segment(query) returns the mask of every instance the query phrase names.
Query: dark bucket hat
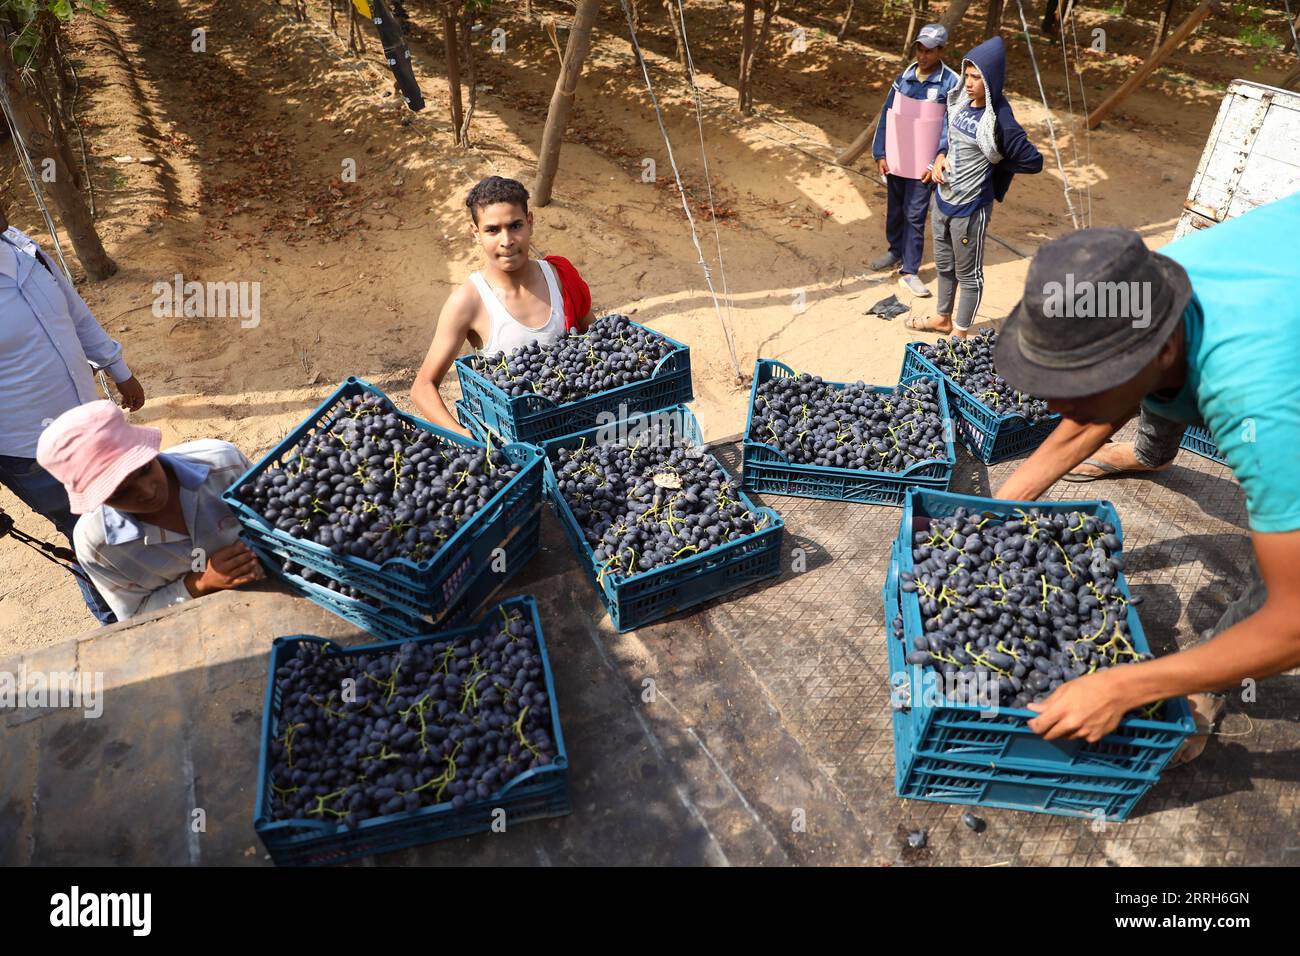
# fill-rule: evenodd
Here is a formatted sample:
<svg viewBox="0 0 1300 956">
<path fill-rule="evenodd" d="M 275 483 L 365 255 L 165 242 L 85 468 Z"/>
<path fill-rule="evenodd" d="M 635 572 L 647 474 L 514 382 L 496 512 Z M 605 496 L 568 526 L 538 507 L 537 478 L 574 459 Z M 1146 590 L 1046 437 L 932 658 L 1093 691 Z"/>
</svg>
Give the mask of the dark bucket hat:
<svg viewBox="0 0 1300 956">
<path fill-rule="evenodd" d="M 1175 330 L 1193 294 L 1186 271 L 1171 258 L 1148 250 L 1137 232 L 1120 228 L 1091 228 L 1076 231 L 1043 245 L 1030 264 L 1023 297 L 1000 330 L 995 352 L 996 371 L 1017 389 L 1044 399 L 1078 398 L 1102 392 L 1127 382 L 1156 357 Z"/>
</svg>

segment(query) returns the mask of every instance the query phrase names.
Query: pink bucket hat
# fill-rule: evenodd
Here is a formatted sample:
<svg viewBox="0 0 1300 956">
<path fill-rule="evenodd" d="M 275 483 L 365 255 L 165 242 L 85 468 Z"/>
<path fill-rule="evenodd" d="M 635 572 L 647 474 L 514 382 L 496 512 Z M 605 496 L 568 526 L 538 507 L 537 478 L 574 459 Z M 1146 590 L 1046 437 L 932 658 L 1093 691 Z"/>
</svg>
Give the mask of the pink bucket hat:
<svg viewBox="0 0 1300 956">
<path fill-rule="evenodd" d="M 38 463 L 65 486 L 73 514 L 84 514 L 94 510 L 104 503 L 131 473 L 158 456 L 161 444 L 161 431 L 156 428 L 132 425 L 127 420 L 121 409 L 111 401 L 99 400 L 70 409 L 54 420 L 40 435 L 36 455 Z"/>
</svg>

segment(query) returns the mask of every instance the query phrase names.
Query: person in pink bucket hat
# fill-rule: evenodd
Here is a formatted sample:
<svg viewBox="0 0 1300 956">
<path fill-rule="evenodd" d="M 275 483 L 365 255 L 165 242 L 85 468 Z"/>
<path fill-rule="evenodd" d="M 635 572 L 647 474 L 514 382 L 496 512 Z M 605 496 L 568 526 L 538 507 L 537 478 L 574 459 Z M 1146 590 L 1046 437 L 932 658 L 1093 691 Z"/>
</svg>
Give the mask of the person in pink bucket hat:
<svg viewBox="0 0 1300 956">
<path fill-rule="evenodd" d="M 37 447 L 37 462 L 65 486 L 72 512 L 80 515 L 72 535 L 79 562 L 120 621 L 212 592 L 238 587 L 262 578 L 264 573 L 254 553 L 238 538 L 239 524 L 220 496 L 249 466 L 249 460 L 230 442 L 206 439 L 183 443 L 162 452 L 160 429 L 131 424 L 116 404 L 101 400 L 80 405 L 60 415 L 42 432 Z"/>
</svg>

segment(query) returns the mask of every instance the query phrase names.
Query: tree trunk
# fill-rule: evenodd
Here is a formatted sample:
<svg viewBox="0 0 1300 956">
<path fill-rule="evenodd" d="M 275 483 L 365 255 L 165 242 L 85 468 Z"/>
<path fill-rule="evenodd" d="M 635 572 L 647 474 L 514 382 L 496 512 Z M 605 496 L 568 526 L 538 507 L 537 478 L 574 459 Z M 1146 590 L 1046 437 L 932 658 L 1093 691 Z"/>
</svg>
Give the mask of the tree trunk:
<svg viewBox="0 0 1300 956">
<path fill-rule="evenodd" d="M 450 106 L 450 115 L 453 139 L 459 146 L 460 140 L 460 132 L 463 126 L 462 93 L 457 32 L 457 20 L 453 12 L 455 6 L 449 0 L 444 4 L 443 17 L 444 35 Z"/>
<path fill-rule="evenodd" d="M 1297 14 L 1289 30 L 1285 44 L 1282 51 L 1284 53 L 1288 53 L 1295 47 L 1297 35 L 1300 34 L 1300 14 Z"/>
<path fill-rule="evenodd" d="M 1159 48 L 1166 38 L 1171 17 L 1176 0 L 1167 0 L 1160 16 L 1157 32 L 1150 51 L 1149 55 L 1153 55 Z"/>
<path fill-rule="evenodd" d="M 1113 93 L 1088 116 L 1087 129 L 1094 129 L 1121 103 L 1133 92 L 1187 39 L 1192 35 L 1218 4 L 1218 0 L 1204 0 L 1178 27 L 1160 47 Z"/>
<path fill-rule="evenodd" d="M 76 187 L 74 174 L 64 158 L 65 150 L 60 149 L 48 119 L 44 116 L 22 82 L 6 42 L 0 41 L 0 79 L 12 109 L 12 121 L 27 145 L 39 175 L 41 160 L 48 157 L 54 161 L 55 179 L 44 185 L 52 199 L 79 259 L 89 278 L 96 280 L 105 279 L 117 271 L 117 267 L 106 251 L 97 233 L 84 196 Z"/>
<path fill-rule="evenodd" d="M 48 122 L 53 141 L 61 159 L 70 172 L 74 188 L 80 191 L 85 189 L 85 181 L 74 158 L 69 138 L 58 101 L 49 88 L 44 72 L 34 72 L 31 77 L 37 103 L 42 107 Z"/>
<path fill-rule="evenodd" d="M 468 101 L 462 124 L 459 128 L 459 145 L 469 147 L 469 132 L 476 105 L 477 96 L 475 63 L 472 27 L 476 16 L 473 7 L 465 6 L 461 19 L 461 41 L 463 45 L 465 74 L 465 80 L 468 87 Z"/>
<path fill-rule="evenodd" d="M 663 0 L 663 5 L 667 13 L 674 35 L 676 57 L 681 65 L 685 68 L 686 62 L 684 36 L 677 6 L 674 0 Z M 680 14 L 684 15 L 684 0 Z"/>
<path fill-rule="evenodd" d="M 349 3 L 348 11 L 349 23 L 349 39 L 348 44 L 350 53 L 356 55 L 364 54 L 365 50 L 364 35 L 362 21 L 356 9 Z"/>
<path fill-rule="evenodd" d="M 847 166 L 855 161 L 871 146 L 879 120 L 879 111 L 877 113 L 871 124 L 864 129 L 862 133 L 837 156 L 835 161 L 838 165 Z"/>
<path fill-rule="evenodd" d="M 591 32 L 600 4 L 600 0 L 578 0 L 578 5 L 568 38 L 564 57 L 547 114 L 539 156 L 538 174 L 533 193 L 533 203 L 539 207 L 549 204 L 559 160 L 560 151 L 584 61 L 590 48 Z"/>
<path fill-rule="evenodd" d="M 855 4 L 855 0 L 849 0 L 842 20 L 841 25 L 837 33 L 837 42 L 843 40 L 849 27 Z"/>
<path fill-rule="evenodd" d="M 77 84 L 71 72 L 59 42 L 58 24 L 50 18 L 46 32 L 51 57 L 59 82 L 61 102 L 64 94 L 72 94 Z M 66 112 L 71 116 L 71 109 Z"/>
<path fill-rule="evenodd" d="M 921 15 L 921 0 L 913 0 L 909 21 L 905 36 L 901 57 L 904 65 L 911 61 L 918 27 L 917 25 Z"/>
<path fill-rule="evenodd" d="M 742 29 L 742 46 L 738 82 L 738 107 L 742 113 L 747 113 L 749 70 L 751 65 L 754 42 L 755 10 L 756 0 L 743 0 Z"/>
<path fill-rule="evenodd" d="M 956 29 L 970 6 L 971 0 L 952 0 L 940 21 L 941 25 L 945 27 L 948 33 L 950 44 L 954 38 Z"/>
<path fill-rule="evenodd" d="M 753 38 L 753 21 L 754 17 L 753 0 L 745 0 L 745 38 L 748 42 L 742 42 L 742 77 L 741 112 L 746 115 L 751 115 L 753 111 L 753 82 L 754 70 L 762 55 L 769 35 L 772 22 L 780 7 L 780 0 L 762 0 L 763 19 L 759 27 L 757 37 Z M 747 59 L 744 52 L 747 45 L 748 53 Z"/>
<path fill-rule="evenodd" d="M 985 34 L 986 39 L 1000 34 L 1002 26 L 1004 7 L 1004 0 L 988 0 Z"/>
</svg>

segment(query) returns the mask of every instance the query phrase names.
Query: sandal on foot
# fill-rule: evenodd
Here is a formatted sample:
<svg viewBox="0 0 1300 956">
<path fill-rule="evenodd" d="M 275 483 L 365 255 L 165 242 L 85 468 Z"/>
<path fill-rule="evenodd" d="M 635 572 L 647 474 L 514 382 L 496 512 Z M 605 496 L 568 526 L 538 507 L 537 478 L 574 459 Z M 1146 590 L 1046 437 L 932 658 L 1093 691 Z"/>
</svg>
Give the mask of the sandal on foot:
<svg viewBox="0 0 1300 956">
<path fill-rule="evenodd" d="M 1101 474 L 1094 475 L 1073 471 L 1069 472 L 1062 476 L 1062 480 L 1073 482 L 1088 482 L 1114 476 L 1131 470 L 1102 461 L 1094 457 L 1090 457 L 1081 462 L 1079 466 L 1090 465 L 1101 470 Z"/>
<path fill-rule="evenodd" d="M 1187 699 L 1197 729 L 1185 742 L 1169 761 L 1169 767 L 1184 765 L 1199 757 L 1204 750 L 1215 727 L 1226 709 L 1226 698 L 1221 695 L 1205 693 L 1188 695 Z"/>
<path fill-rule="evenodd" d="M 910 316 L 904 321 L 905 327 L 913 331 L 927 332 L 944 335 L 952 333 L 952 328 L 945 329 L 926 324 L 934 321 L 934 317 L 928 317 Z"/>
<path fill-rule="evenodd" d="M 1138 468 L 1113 465 L 1091 456 L 1076 466 L 1091 465 L 1101 470 L 1103 474 L 1093 475 L 1085 474 L 1075 471 L 1069 472 L 1062 476 L 1062 480 L 1077 483 L 1087 482 L 1129 474 L 1155 474 L 1168 468 L 1169 464 L 1154 468 Z"/>
</svg>

